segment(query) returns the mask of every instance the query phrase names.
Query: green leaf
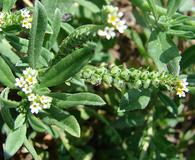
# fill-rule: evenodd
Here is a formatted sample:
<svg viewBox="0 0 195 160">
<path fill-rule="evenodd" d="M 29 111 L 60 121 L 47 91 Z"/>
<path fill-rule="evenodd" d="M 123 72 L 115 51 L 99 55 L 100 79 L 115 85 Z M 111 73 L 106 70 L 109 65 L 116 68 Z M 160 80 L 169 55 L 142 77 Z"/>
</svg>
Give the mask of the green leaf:
<svg viewBox="0 0 195 160">
<path fill-rule="evenodd" d="M 47 13 L 51 20 L 54 16 L 54 15 L 56 8 L 59 8 L 62 14 L 66 12 L 66 9 L 71 7 L 73 3 L 73 1 L 71 0 L 51 0 L 53 1 L 49 0 L 42 0 L 42 2 L 44 6 L 46 9 Z"/>
<path fill-rule="evenodd" d="M 148 52 L 151 57 L 152 57 L 160 72 L 167 71 L 176 75 L 178 75 L 180 70 L 180 68 L 179 63 L 181 58 L 179 54 L 179 51 L 175 44 L 172 41 L 166 34 L 166 33 L 155 30 L 153 30 L 148 45 Z"/>
<path fill-rule="evenodd" d="M 62 59 L 55 65 L 50 68 L 41 78 L 41 82 L 40 86 L 43 87 L 49 87 L 58 85 L 62 83 L 69 78 L 79 72 L 82 67 L 87 64 L 90 59 L 92 58 L 93 54 L 92 55 L 93 49 L 88 47 L 87 47 L 85 48 L 76 50 L 71 54 Z"/>
<path fill-rule="evenodd" d="M 195 59 L 195 54 L 194 49 L 195 51 L 195 45 L 192 46 L 188 48 L 183 52 L 181 61 L 180 65 L 182 69 L 184 69 L 188 67 L 193 64 L 195 64 L 194 57 Z"/>
<path fill-rule="evenodd" d="M 7 159 L 11 157 L 17 152 L 24 142 L 25 141 L 26 133 L 26 125 L 24 125 L 19 128 L 9 133 L 9 134 L 6 140 L 4 150 L 4 154 Z"/>
<path fill-rule="evenodd" d="M 6 38 L 7 40 L 13 48 L 19 52 L 26 53 L 27 53 L 28 49 L 29 40 L 28 40 L 24 38 L 18 37 L 14 35 L 6 35 Z M 16 57 L 15 62 L 17 59 Z M 19 61 L 18 63 L 20 63 Z M 15 64 L 14 62 L 13 64 Z"/>
<path fill-rule="evenodd" d="M 178 112 L 177 106 L 173 100 L 171 99 L 166 95 L 160 92 L 158 95 L 161 100 L 165 105 L 165 106 L 169 112 L 175 116 L 177 116 Z"/>
<path fill-rule="evenodd" d="M 29 61 L 30 65 L 32 68 L 36 68 L 36 66 L 40 57 L 43 43 L 45 34 L 47 27 L 47 17 L 46 12 L 42 4 L 38 1 L 36 1 L 33 13 L 33 19 L 31 32 L 30 37 L 28 52 L 29 56 Z"/>
<path fill-rule="evenodd" d="M 39 156 L 38 155 L 31 142 L 27 139 L 25 139 L 24 144 L 24 145 L 29 152 L 30 152 L 34 159 L 35 160 L 40 160 Z"/>
<path fill-rule="evenodd" d="M 54 54 L 45 48 L 42 47 L 40 58 L 38 59 L 37 68 L 48 67 L 51 62 L 54 58 Z"/>
<path fill-rule="evenodd" d="M 133 30 L 127 29 L 126 32 L 128 37 L 132 39 L 136 45 L 136 46 L 139 51 L 144 57 L 148 57 L 148 55 L 145 49 L 144 45 L 140 36 L 137 32 Z"/>
<path fill-rule="evenodd" d="M 14 5 L 16 1 L 17 0 L 3 0 L 3 11 L 5 11 L 5 12 L 10 10 Z"/>
<path fill-rule="evenodd" d="M 53 93 L 49 95 L 54 98 L 54 102 L 53 102 L 55 106 L 63 108 L 66 108 L 74 106 L 82 105 L 99 106 L 105 105 L 105 103 L 103 99 L 97 95 L 96 94 L 88 93 L 79 93 L 68 95 L 70 94 L 57 93 Z"/>
<path fill-rule="evenodd" d="M 21 60 L 19 56 L 15 53 L 12 51 L 12 48 L 10 44 L 4 39 L 2 39 L 0 43 L 0 54 L 1 54 L 9 60 L 12 64 L 16 65 L 16 64 L 21 62 Z"/>
<path fill-rule="evenodd" d="M 19 106 L 21 104 L 18 102 L 10 100 L 0 97 L 0 101 L 4 107 L 5 105 L 7 109 L 8 108 L 15 108 Z"/>
<path fill-rule="evenodd" d="M 147 1 L 152 12 L 154 17 L 155 17 L 156 21 L 158 17 L 157 9 L 156 11 L 156 5 L 154 0 L 149 0 Z"/>
<path fill-rule="evenodd" d="M 150 90 L 143 89 L 143 90 L 132 89 L 130 90 L 125 94 L 124 95 L 121 100 L 120 105 L 120 111 L 131 111 L 139 109 L 144 109 L 148 104 L 150 100 L 151 93 Z"/>
<path fill-rule="evenodd" d="M 40 132 L 45 132 L 47 127 L 40 119 L 36 117 L 32 114 L 29 114 L 28 116 L 28 120 L 31 126 L 35 131 Z"/>
<path fill-rule="evenodd" d="M 15 88 L 15 79 L 14 75 L 13 75 L 11 70 L 7 64 L 1 56 L 0 58 L 0 76 L 1 74 L 0 78 L 0 82 L 4 85 L 11 88 Z"/>
<path fill-rule="evenodd" d="M 7 125 L 10 129 L 14 129 L 14 121 L 11 114 L 9 108 L 3 104 L 5 103 L 1 101 L 3 100 L 0 100 L 0 112 L 2 116 L 2 118 Z M 9 88 L 5 88 L 1 93 L 1 98 L 5 100 L 7 100 L 9 92 Z"/>
<path fill-rule="evenodd" d="M 54 16 L 51 22 L 53 33 L 50 38 L 49 41 L 49 45 L 48 49 L 50 50 L 53 46 L 57 39 L 58 35 L 60 31 L 61 25 L 61 16 L 60 11 L 61 10 L 57 9 L 56 8 Z"/>
<path fill-rule="evenodd" d="M 24 113 L 23 115 L 22 113 L 18 115 L 14 123 L 14 129 L 16 129 L 22 127 L 23 123 L 24 124 L 26 118 Z"/>
<path fill-rule="evenodd" d="M 100 10 L 98 6 L 91 2 L 87 0 L 76 0 L 74 1 L 80 4 L 80 5 L 86 8 L 92 12 L 92 13 L 96 13 L 100 12 Z"/>
<path fill-rule="evenodd" d="M 81 133 L 80 128 L 80 127 L 78 122 L 74 116 L 70 115 L 71 116 L 67 116 L 63 121 L 62 126 L 60 123 L 59 127 L 60 127 L 73 136 L 78 137 L 80 137 L 80 131 Z"/>
<path fill-rule="evenodd" d="M 79 124 L 74 116 L 70 115 L 66 112 L 64 112 L 64 111 L 60 109 L 55 107 L 51 107 L 49 111 L 50 112 L 50 116 L 46 118 L 44 118 L 45 123 L 47 123 L 49 125 L 55 125 L 59 127 L 73 136 L 78 137 L 80 137 L 80 128 Z"/>
<path fill-rule="evenodd" d="M 61 27 L 66 33 L 71 34 L 73 31 L 74 33 L 75 28 L 74 30 L 74 27 L 67 23 L 61 23 Z"/>
<path fill-rule="evenodd" d="M 168 3 L 167 16 L 169 16 L 169 17 L 173 16 L 179 7 L 182 1 L 183 0 L 169 0 Z"/>
</svg>

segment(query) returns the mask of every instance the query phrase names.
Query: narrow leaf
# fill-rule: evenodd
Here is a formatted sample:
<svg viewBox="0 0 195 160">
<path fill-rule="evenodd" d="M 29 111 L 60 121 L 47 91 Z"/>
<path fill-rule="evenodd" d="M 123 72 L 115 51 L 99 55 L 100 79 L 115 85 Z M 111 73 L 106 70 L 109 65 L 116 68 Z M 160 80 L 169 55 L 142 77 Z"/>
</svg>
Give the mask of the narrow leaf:
<svg viewBox="0 0 195 160">
<path fill-rule="evenodd" d="M 31 143 L 28 139 L 25 139 L 24 144 L 24 145 L 29 152 L 30 152 L 34 159 L 35 160 L 40 160 L 40 159 L 36 151 Z"/>
<path fill-rule="evenodd" d="M 10 129 L 14 129 L 14 121 L 10 112 L 10 111 L 8 107 L 4 105 L 4 103 L 0 98 L 0 112 L 2 116 L 2 118 L 7 125 Z M 5 100 L 7 100 L 9 92 L 9 88 L 5 88 L 1 93 L 1 98 Z"/>
<path fill-rule="evenodd" d="M 7 64 L 1 56 L 0 59 L 0 76 L 1 74 L 0 78 L 0 82 L 4 85 L 8 87 L 13 88 L 15 87 L 15 79 L 14 75 L 13 75 L 11 70 Z"/>
<path fill-rule="evenodd" d="M 9 60 L 12 64 L 16 65 L 16 64 L 21 62 L 21 60 L 19 56 L 15 53 L 12 51 L 12 46 L 4 39 L 2 39 L 0 43 L 0 54 L 1 54 Z"/>
<path fill-rule="evenodd" d="M 32 68 L 36 68 L 36 66 L 40 57 L 41 53 L 42 45 L 43 45 L 44 37 L 47 27 L 47 17 L 46 12 L 42 4 L 38 1 L 36 1 L 35 4 L 33 15 L 32 29 L 31 30 L 30 38 L 28 51 L 29 57 L 29 61 L 30 65 Z"/>
<path fill-rule="evenodd" d="M 97 95 L 96 94 L 88 93 L 78 93 L 69 95 L 61 93 L 57 94 L 59 93 L 54 93 L 49 95 L 54 98 L 54 105 L 58 107 L 64 108 L 73 107 L 71 106 L 85 105 L 96 106 L 100 106 L 105 105 L 105 103 L 103 99 Z"/>
<path fill-rule="evenodd" d="M 93 54 L 91 53 L 93 52 L 92 49 L 87 47 L 87 48 L 80 49 L 75 51 L 71 54 L 62 59 L 55 65 L 50 68 L 49 71 L 46 72 L 41 79 L 41 87 L 49 87 L 58 85 L 62 83 L 69 78 L 74 75 L 85 65 L 86 65 L 91 58 Z"/>
<path fill-rule="evenodd" d="M 15 130 L 9 133 L 8 137 L 7 137 L 4 149 L 4 154 L 7 159 L 11 157 L 17 152 L 24 142 L 25 141 L 26 133 L 26 125 L 23 125 L 22 127 Z"/>
<path fill-rule="evenodd" d="M 28 120 L 31 126 L 35 131 L 40 132 L 45 132 L 47 127 L 40 119 L 36 117 L 32 114 L 29 114 L 28 116 Z"/>
<path fill-rule="evenodd" d="M 51 22 L 53 31 L 53 33 L 50 38 L 49 41 L 49 49 L 48 47 L 49 51 L 53 46 L 57 39 L 58 35 L 60 31 L 61 25 L 61 14 L 59 9 L 56 9 L 54 15 L 54 16 Z"/>
<path fill-rule="evenodd" d="M 74 0 L 77 2 L 82 6 L 86 8 L 92 12 L 92 13 L 96 13 L 101 11 L 100 10 L 98 6 L 91 2 L 87 0 Z"/>
<path fill-rule="evenodd" d="M 80 128 L 79 124 L 74 116 L 70 115 L 69 113 L 65 112 L 61 109 L 56 107 L 51 107 L 49 111 L 50 112 L 50 116 L 46 118 L 44 118 L 45 123 L 48 123 L 50 125 L 55 125 L 59 127 L 73 136 L 78 137 L 80 137 Z"/>
<path fill-rule="evenodd" d="M 168 3 L 167 15 L 171 17 L 172 16 L 173 16 L 179 7 L 182 1 L 183 0 L 169 0 Z"/>
</svg>

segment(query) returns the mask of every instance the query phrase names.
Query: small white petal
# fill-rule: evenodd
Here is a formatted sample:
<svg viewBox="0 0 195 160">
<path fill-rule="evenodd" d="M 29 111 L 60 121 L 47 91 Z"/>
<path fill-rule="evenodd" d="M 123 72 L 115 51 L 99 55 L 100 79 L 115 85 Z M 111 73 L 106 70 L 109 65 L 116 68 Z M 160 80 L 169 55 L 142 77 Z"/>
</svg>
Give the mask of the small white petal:
<svg viewBox="0 0 195 160">
<path fill-rule="evenodd" d="M 36 100 L 34 99 L 37 99 L 36 95 L 34 94 L 30 94 L 28 97 L 28 101 L 32 102 Z"/>
</svg>

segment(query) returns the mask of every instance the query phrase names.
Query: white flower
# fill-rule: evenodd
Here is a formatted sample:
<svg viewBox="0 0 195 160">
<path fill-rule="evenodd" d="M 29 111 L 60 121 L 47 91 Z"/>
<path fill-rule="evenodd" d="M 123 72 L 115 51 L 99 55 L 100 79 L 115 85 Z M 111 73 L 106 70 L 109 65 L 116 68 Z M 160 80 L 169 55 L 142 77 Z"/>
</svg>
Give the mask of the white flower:
<svg viewBox="0 0 195 160">
<path fill-rule="evenodd" d="M 32 25 L 32 19 L 30 18 L 26 18 L 22 20 L 22 27 L 27 29 L 31 29 Z"/>
<path fill-rule="evenodd" d="M 42 111 L 42 109 L 39 103 L 34 102 L 34 104 L 33 102 L 30 106 L 31 113 L 39 114 L 38 113 L 41 109 Z"/>
<path fill-rule="evenodd" d="M 121 12 L 117 13 L 113 12 L 115 13 L 110 13 L 108 14 L 108 18 L 107 22 L 115 26 L 117 22 L 122 21 L 120 19 L 123 15 L 123 13 Z"/>
<path fill-rule="evenodd" d="M 28 9 L 25 9 L 21 10 L 21 16 L 24 18 L 29 18 L 30 16 L 30 11 Z"/>
<path fill-rule="evenodd" d="M 36 100 L 37 98 L 38 97 L 34 94 L 30 94 L 28 97 L 28 101 L 32 102 Z"/>
<path fill-rule="evenodd" d="M 30 86 L 26 84 L 25 84 L 23 88 L 22 87 L 22 91 L 26 94 L 28 94 L 32 93 L 33 89 L 32 86 Z"/>
<path fill-rule="evenodd" d="M 3 19 L 5 14 L 2 12 L 0 12 L 0 20 L 2 20 Z"/>
<path fill-rule="evenodd" d="M 47 103 L 51 103 L 52 102 L 52 98 L 47 96 L 43 96 L 45 95 L 41 96 L 40 95 L 40 99 L 39 97 L 41 103 L 44 103 L 42 104 Z"/>
<path fill-rule="evenodd" d="M 113 39 L 116 35 L 115 31 L 114 33 L 114 28 L 113 27 L 109 28 L 111 27 L 105 27 L 105 29 L 104 30 L 100 30 L 98 31 L 98 35 L 102 37 L 106 37 L 109 41 L 112 37 Z"/>
<path fill-rule="evenodd" d="M 121 33 L 125 33 L 123 32 L 129 27 L 126 25 L 126 21 L 125 20 L 121 20 L 117 22 L 115 26 L 117 30 Z"/>
<path fill-rule="evenodd" d="M 4 13 L 0 12 L 0 33 L 2 30 L 1 26 L 3 25 L 4 21 Z"/>
<path fill-rule="evenodd" d="M 185 97 L 186 96 L 186 92 L 189 92 L 189 89 L 187 88 L 188 84 L 187 79 L 181 79 L 183 80 L 179 80 L 177 83 L 176 88 L 176 94 L 180 97 Z"/>
<path fill-rule="evenodd" d="M 32 77 L 30 76 L 35 77 L 37 77 L 38 74 L 37 71 L 29 67 L 30 68 L 26 68 L 23 72 L 23 73 L 25 76 L 26 77 Z"/>
<path fill-rule="evenodd" d="M 20 88 L 24 87 L 25 83 L 26 83 L 24 77 L 19 77 L 21 78 L 16 78 L 15 81 L 16 81 L 15 86 L 20 87 Z"/>
<path fill-rule="evenodd" d="M 51 105 L 50 103 L 44 103 L 46 104 L 42 104 L 42 108 L 45 109 L 49 109 Z"/>
<path fill-rule="evenodd" d="M 35 78 L 37 77 L 29 76 L 27 77 L 25 78 L 27 79 L 25 79 L 27 83 L 31 86 L 32 86 L 38 83 L 37 79 Z"/>
</svg>

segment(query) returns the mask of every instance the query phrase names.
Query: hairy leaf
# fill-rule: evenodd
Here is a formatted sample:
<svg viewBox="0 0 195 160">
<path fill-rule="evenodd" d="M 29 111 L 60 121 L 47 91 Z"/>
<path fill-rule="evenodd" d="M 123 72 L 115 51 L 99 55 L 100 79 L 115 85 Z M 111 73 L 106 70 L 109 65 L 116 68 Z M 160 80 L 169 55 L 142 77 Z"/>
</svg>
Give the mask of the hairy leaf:
<svg viewBox="0 0 195 160">
<path fill-rule="evenodd" d="M 4 149 L 4 154 L 6 158 L 10 158 L 11 157 L 17 152 L 24 142 L 25 141 L 26 133 L 26 125 L 21 126 L 20 128 L 18 128 L 15 130 L 9 133 L 8 137 L 7 137 Z"/>
<path fill-rule="evenodd" d="M 101 106 L 105 104 L 104 100 L 102 98 L 95 94 L 89 93 L 79 93 L 68 95 L 70 94 L 57 93 L 53 93 L 49 95 L 54 98 L 54 105 L 58 107 L 65 108 L 71 107 L 73 106 L 84 105 L 97 106 Z"/>
<path fill-rule="evenodd" d="M 181 58 L 179 54 L 179 51 L 176 46 L 166 34 L 166 33 L 155 30 L 154 30 L 151 35 L 150 38 L 148 45 L 148 52 L 151 57 L 152 57 L 160 72 L 165 71 L 169 71 L 169 72 L 174 74 L 177 75 L 179 74 L 180 68 L 179 63 Z"/>
<path fill-rule="evenodd" d="M 34 148 L 32 143 L 27 139 L 25 139 L 24 144 L 24 145 L 29 152 L 30 152 L 34 159 L 35 160 L 40 160 L 40 159 L 35 149 Z"/>
<path fill-rule="evenodd" d="M 47 17 L 46 12 L 43 6 L 40 2 L 36 1 L 33 14 L 33 19 L 31 32 L 30 37 L 28 52 L 29 56 L 29 61 L 30 65 L 32 68 L 36 68 L 36 66 L 40 57 L 43 43 L 45 34 L 47 27 Z"/>
<path fill-rule="evenodd" d="M 14 129 L 14 121 L 10 112 L 9 108 L 5 105 L 4 106 L 5 101 L 4 103 L 3 100 L 7 100 L 8 99 L 9 89 L 10 88 L 6 88 L 1 92 L 0 107 L 0 112 L 2 116 L 2 118 L 7 125 L 10 129 Z"/>
<path fill-rule="evenodd" d="M 15 88 L 15 79 L 14 75 L 13 75 L 11 70 L 7 64 L 1 56 L 0 58 L 0 76 L 1 74 L 0 78 L 0 82 L 4 85 L 11 88 Z"/>
<path fill-rule="evenodd" d="M 91 58 L 92 56 L 93 49 L 87 47 L 85 48 L 79 49 L 75 51 L 71 54 L 62 59 L 55 65 L 50 68 L 41 78 L 41 87 L 49 87 L 58 85 L 62 83 L 69 78 L 74 75 L 85 65 L 86 65 Z"/>
<path fill-rule="evenodd" d="M 132 89 L 130 90 L 125 94 L 124 95 L 121 100 L 120 105 L 120 111 L 131 111 L 139 109 L 144 109 L 148 104 L 150 100 L 151 93 L 150 90 L 143 89 L 143 90 Z"/>
</svg>

